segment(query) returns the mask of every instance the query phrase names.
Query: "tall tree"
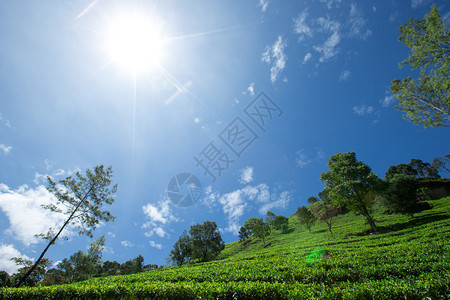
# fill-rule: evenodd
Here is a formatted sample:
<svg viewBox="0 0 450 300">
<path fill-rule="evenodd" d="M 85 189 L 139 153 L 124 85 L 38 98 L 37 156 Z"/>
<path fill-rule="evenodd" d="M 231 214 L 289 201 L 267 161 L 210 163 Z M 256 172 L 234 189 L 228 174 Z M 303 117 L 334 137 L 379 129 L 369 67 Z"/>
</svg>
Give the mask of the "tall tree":
<svg viewBox="0 0 450 300">
<path fill-rule="evenodd" d="M 379 231 L 369 212 L 368 207 L 371 204 L 369 195 L 371 191 L 375 190 L 379 187 L 380 181 L 376 175 L 372 173 L 370 167 L 362 162 L 357 160 L 354 152 L 349 152 L 345 153 L 339 153 L 329 158 L 328 165 L 329 171 L 320 175 L 321 180 L 324 184 L 332 203 L 338 206 L 344 206 L 363 215 L 367 220 L 373 232 Z"/>
<path fill-rule="evenodd" d="M 192 258 L 199 259 L 204 262 L 214 259 L 225 247 L 223 240 L 217 226 L 216 222 L 211 221 L 207 220 L 202 224 L 198 224 L 191 226 L 189 233 L 191 238 L 192 252 Z"/>
<path fill-rule="evenodd" d="M 266 216 L 265 220 L 269 227 L 269 235 L 271 232 L 271 230 L 274 224 L 274 223 L 276 216 L 273 212 L 269 211 L 268 211 L 266 215 Z"/>
<path fill-rule="evenodd" d="M 105 169 L 103 165 L 95 167 L 93 171 L 87 169 L 85 177 L 79 172 L 76 173 L 76 179 L 70 176 L 63 180 L 56 182 L 50 177 L 48 177 L 48 191 L 56 197 L 56 204 L 43 205 L 43 207 L 53 212 L 65 214 L 68 217 L 56 235 L 51 228 L 47 234 L 40 236 L 50 242 L 47 245 L 36 262 L 17 284 L 18 288 L 36 268 L 51 245 L 54 244 L 66 226 L 70 224 L 79 229 L 79 234 L 93 237 L 93 232 L 100 221 L 110 221 L 115 219 L 108 210 L 101 211 L 103 204 L 111 205 L 114 201 L 113 195 L 117 190 L 117 184 L 111 187 L 111 179 L 113 174 L 111 166 Z"/>
<path fill-rule="evenodd" d="M 188 261 L 192 253 L 191 243 L 191 239 L 190 237 L 185 230 L 174 245 L 173 249 L 171 251 L 169 256 L 172 262 L 173 262 L 177 265 L 181 265 L 187 261 Z"/>
<path fill-rule="evenodd" d="M 439 173 L 440 172 L 450 173 L 450 155 L 444 155 L 446 156 L 434 158 L 432 163 L 432 167 L 436 169 Z"/>
<path fill-rule="evenodd" d="M 393 212 L 397 212 L 410 215 L 412 218 L 417 209 L 419 200 L 418 198 L 417 191 L 419 187 L 418 183 L 418 179 L 413 176 L 402 174 L 396 174 L 388 180 L 386 184 L 386 187 L 383 191 L 386 206 Z"/>
<path fill-rule="evenodd" d="M 76 282 L 89 279 L 101 272 L 100 271 L 102 257 L 102 253 L 104 246 L 106 237 L 102 236 L 93 242 L 92 242 L 87 253 L 81 250 L 75 253 L 68 258 L 63 259 L 57 266 L 58 269 L 64 271 L 65 275 L 65 281 L 69 283 Z"/>
<path fill-rule="evenodd" d="M 307 201 L 309 204 L 313 204 L 319 201 L 319 199 L 317 197 L 313 196 L 312 196 L 308 198 Z"/>
<path fill-rule="evenodd" d="M 305 226 L 311 234 L 311 228 L 314 224 L 316 222 L 316 218 L 314 215 L 307 207 L 303 206 L 302 207 L 298 207 L 296 214 L 299 219 L 300 223 L 301 224 Z"/>
<path fill-rule="evenodd" d="M 273 228 L 276 230 L 280 230 L 284 233 L 288 231 L 289 227 L 289 221 L 287 217 L 281 215 L 277 215 L 279 216 L 276 216 L 273 222 Z M 270 235 L 270 232 L 269 233 Z"/>
<path fill-rule="evenodd" d="M 48 268 L 51 264 L 50 260 L 44 257 L 37 265 L 34 272 L 29 276 L 25 278 L 27 279 L 21 283 L 27 286 L 35 286 L 38 282 L 42 281 Z M 24 278 L 24 274 L 27 274 L 31 268 L 35 265 L 32 260 L 21 258 L 15 257 L 11 259 L 18 265 L 23 267 L 18 268 L 18 273 L 14 274 L 11 278 L 13 282 L 17 285 L 17 283 Z"/>
<path fill-rule="evenodd" d="M 248 220 L 251 220 L 250 224 L 253 224 L 250 226 L 254 236 L 262 240 L 263 244 L 265 244 L 265 237 L 269 235 L 269 226 L 268 224 L 264 222 L 262 218 L 252 218 Z"/>
<path fill-rule="evenodd" d="M 410 77 L 400 80 L 393 80 L 390 88 L 393 93 L 395 99 L 399 101 L 395 108 L 406 113 L 403 117 L 418 125 L 422 125 L 425 127 L 450 126 L 450 97 L 449 93 L 450 87 L 450 39 L 449 30 L 446 25 L 446 21 L 442 19 L 436 5 L 433 4 L 430 12 L 424 16 L 423 20 L 411 19 L 399 28 L 399 41 L 411 49 L 408 58 L 399 64 L 400 67 L 409 66 L 411 70 L 420 69 L 420 76 L 416 81 Z"/>
</svg>

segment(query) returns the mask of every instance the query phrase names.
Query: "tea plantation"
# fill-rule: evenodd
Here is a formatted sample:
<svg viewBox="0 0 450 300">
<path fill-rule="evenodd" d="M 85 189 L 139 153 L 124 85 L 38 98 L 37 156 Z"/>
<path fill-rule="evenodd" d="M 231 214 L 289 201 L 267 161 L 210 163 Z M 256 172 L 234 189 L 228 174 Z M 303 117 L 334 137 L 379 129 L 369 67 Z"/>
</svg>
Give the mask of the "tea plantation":
<svg viewBox="0 0 450 300">
<path fill-rule="evenodd" d="M 217 261 L 159 269 L 133 275 L 103 277 L 68 285 L 28 288 L 0 288 L 0 299 L 228 299 L 450 299 L 450 196 L 437 200 L 428 201 L 433 208 L 416 214 L 414 218 L 396 214 L 383 214 L 382 208 L 374 212 L 375 221 L 381 230 L 379 234 L 368 234 L 369 229 L 364 217 L 349 213 L 340 216 L 333 226 L 333 236 L 328 231 L 325 223 L 316 223 L 310 233 L 298 223 L 296 216 L 289 217 L 290 228 L 285 234 L 275 230 L 266 240 L 272 244 L 265 249 L 259 240 L 252 240 L 247 244 L 236 242 L 228 244 Z"/>
</svg>

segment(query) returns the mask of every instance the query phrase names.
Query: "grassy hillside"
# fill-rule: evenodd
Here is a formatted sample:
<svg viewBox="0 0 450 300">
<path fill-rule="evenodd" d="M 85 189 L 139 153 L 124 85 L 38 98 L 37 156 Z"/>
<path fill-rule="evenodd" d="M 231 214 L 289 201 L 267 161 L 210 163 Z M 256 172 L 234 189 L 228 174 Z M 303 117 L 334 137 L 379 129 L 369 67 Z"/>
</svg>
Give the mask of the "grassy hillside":
<svg viewBox="0 0 450 300">
<path fill-rule="evenodd" d="M 0 289 L 0 298 L 10 299 L 61 298 L 73 299 L 88 298 L 110 299 L 114 298 L 185 299 L 331 299 L 450 299 L 450 259 L 449 252 L 450 230 L 450 197 L 429 201 L 433 208 L 420 213 L 414 218 L 395 214 L 384 215 L 379 211 L 374 211 L 374 218 L 384 234 L 366 234 L 369 228 L 364 217 L 351 214 L 341 215 L 333 227 L 333 237 L 329 234 L 325 224 L 316 223 L 311 234 L 299 225 L 295 216 L 289 217 L 290 229 L 286 234 L 275 231 L 266 240 L 272 244 L 264 249 L 260 241 L 254 240 L 246 246 L 238 242 L 228 244 L 217 261 L 156 270 L 138 274 L 100 278 L 74 284 L 48 287 L 14 289 L 10 288 Z"/>
</svg>

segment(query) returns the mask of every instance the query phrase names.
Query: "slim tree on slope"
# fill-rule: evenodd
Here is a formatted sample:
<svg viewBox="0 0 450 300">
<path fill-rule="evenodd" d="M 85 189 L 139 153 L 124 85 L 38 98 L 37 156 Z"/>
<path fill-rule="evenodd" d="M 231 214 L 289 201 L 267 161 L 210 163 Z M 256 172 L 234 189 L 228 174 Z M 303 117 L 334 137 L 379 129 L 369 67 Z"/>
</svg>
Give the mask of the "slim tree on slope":
<svg viewBox="0 0 450 300">
<path fill-rule="evenodd" d="M 108 210 L 101 211 L 103 204 L 111 204 L 115 201 L 112 195 L 117 191 L 117 184 L 111 187 L 111 180 L 113 172 L 111 166 L 105 169 L 103 165 L 95 167 L 93 171 L 86 169 L 86 177 L 77 171 L 75 179 L 71 176 L 57 183 L 48 176 L 48 191 L 56 197 L 56 204 L 50 204 L 43 207 L 53 212 L 60 213 L 68 216 L 65 222 L 55 236 L 51 228 L 46 235 L 39 235 L 43 238 L 49 240 L 49 242 L 34 265 L 30 269 L 17 284 L 18 288 L 36 268 L 51 245 L 54 244 L 66 226 L 70 224 L 78 228 L 80 236 L 84 234 L 93 238 L 92 232 L 100 221 L 110 221 L 115 219 Z"/>
</svg>

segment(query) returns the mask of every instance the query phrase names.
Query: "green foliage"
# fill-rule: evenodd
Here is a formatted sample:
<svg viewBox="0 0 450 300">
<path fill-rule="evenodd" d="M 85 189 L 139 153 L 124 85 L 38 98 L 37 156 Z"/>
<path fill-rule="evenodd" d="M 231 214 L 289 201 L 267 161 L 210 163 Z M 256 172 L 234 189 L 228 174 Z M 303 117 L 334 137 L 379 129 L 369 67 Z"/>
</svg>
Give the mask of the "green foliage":
<svg viewBox="0 0 450 300">
<path fill-rule="evenodd" d="M 370 167 L 362 162 L 357 160 L 354 152 L 338 153 L 330 157 L 328 163 L 329 171 L 325 173 L 321 173 L 320 178 L 324 184 L 332 203 L 336 206 L 340 207 L 345 206 L 350 209 L 365 216 L 373 232 L 378 231 L 378 229 L 369 213 L 368 208 L 371 204 L 372 196 L 371 192 L 378 189 L 380 182 L 376 174 L 372 173 Z"/>
<path fill-rule="evenodd" d="M 303 206 L 301 207 L 299 207 L 296 212 L 297 217 L 299 218 L 300 224 L 304 225 L 308 230 L 311 234 L 311 228 L 314 224 L 316 222 L 316 218 L 314 215 L 307 207 Z"/>
<path fill-rule="evenodd" d="M 413 176 L 401 174 L 394 174 L 387 183 L 387 186 L 383 193 L 385 198 L 385 204 L 392 212 L 396 212 L 410 215 L 412 217 L 417 210 L 418 202 L 419 202 L 418 197 L 417 191 L 419 187 L 418 183 L 418 179 Z"/>
<path fill-rule="evenodd" d="M 412 176 L 418 178 L 426 178 L 435 179 L 440 178 L 439 172 L 439 168 L 442 164 L 440 160 L 435 159 L 432 165 L 419 159 L 411 159 L 409 163 L 407 164 L 402 163 L 394 166 L 390 166 L 385 175 L 385 180 L 390 180 L 394 175 L 398 174 L 402 174 L 408 176 Z"/>
<path fill-rule="evenodd" d="M 416 81 L 410 77 L 400 80 L 397 79 L 392 81 L 393 85 L 390 88 L 396 98 L 399 102 L 396 108 L 406 113 L 403 117 L 418 125 L 422 125 L 425 127 L 450 126 L 450 98 L 449 94 L 450 86 L 450 40 L 449 31 L 445 21 L 440 16 L 436 5 L 433 4 L 430 12 L 421 20 L 415 19 L 411 19 L 399 28 L 399 41 L 411 49 L 408 58 L 399 64 L 400 67 L 409 66 L 411 70 L 420 69 L 420 76 Z"/>
<path fill-rule="evenodd" d="M 190 259 L 192 253 L 191 242 L 190 236 L 188 235 L 186 231 L 184 231 L 175 244 L 169 255 L 171 261 L 177 265 L 181 265 Z"/>
<path fill-rule="evenodd" d="M 56 197 L 56 204 L 43 205 L 43 208 L 47 209 L 53 212 L 61 213 L 67 215 L 67 219 L 56 235 L 51 227 L 46 234 L 39 234 L 44 239 L 49 240 L 49 242 L 35 263 L 16 285 L 19 286 L 27 279 L 37 267 L 49 248 L 57 239 L 67 225 L 71 224 L 75 227 L 79 228 L 79 235 L 85 234 L 92 238 L 92 233 L 101 220 L 106 221 L 110 221 L 116 218 L 107 211 L 101 211 L 102 204 L 112 204 L 114 201 L 113 195 L 117 190 L 117 184 L 110 188 L 111 180 L 113 172 L 111 167 L 105 169 L 103 165 L 94 167 L 94 171 L 87 169 L 85 177 L 79 172 L 76 173 L 76 178 L 69 177 L 56 183 L 51 177 L 47 177 L 48 181 L 48 191 Z"/>
<path fill-rule="evenodd" d="M 308 198 L 307 201 L 309 204 L 313 204 L 319 201 L 320 201 L 317 197 L 313 196 L 312 196 Z"/>
<path fill-rule="evenodd" d="M 308 234 L 304 228 L 297 226 L 294 231 L 287 234 L 274 233 L 268 237 L 274 246 L 265 248 L 259 243 L 244 249 L 222 260 L 164 268 L 132 275 L 103 277 L 68 285 L 16 289 L 10 288 L 0 288 L 0 298 L 5 299 L 429 299 L 447 299 L 450 292 L 450 248 L 448 244 L 450 237 L 450 197 L 432 201 L 433 209 L 419 213 L 414 220 L 399 214 L 385 215 L 374 212 L 380 225 L 388 229 L 385 234 L 359 235 L 364 229 L 363 220 L 351 214 L 341 215 L 337 218 L 336 227 L 333 237 L 320 231 L 326 224 L 317 224 L 319 230 L 313 235 Z M 231 243 L 223 252 L 228 251 L 238 243 Z M 298 220 L 294 214 L 289 221 Z"/>
<path fill-rule="evenodd" d="M 11 285 L 11 279 L 9 275 L 6 271 L 0 271 L 0 287 L 7 287 Z"/>
<path fill-rule="evenodd" d="M 87 253 L 81 250 L 75 253 L 68 258 L 63 259 L 57 266 L 58 269 L 64 272 L 64 278 L 63 283 L 71 283 L 89 279 L 93 277 L 99 271 L 101 266 L 102 253 L 104 246 L 106 237 L 102 236 L 93 242 L 92 242 Z"/>
<path fill-rule="evenodd" d="M 450 155 L 444 155 L 446 156 L 434 158 L 431 166 L 439 172 L 443 172 L 450 173 Z"/>
<path fill-rule="evenodd" d="M 192 225 L 189 232 L 190 236 L 192 253 L 191 257 L 194 259 L 199 259 L 204 262 L 214 259 L 225 247 L 224 243 L 222 239 L 216 223 L 208 220 L 201 224 Z"/>
<path fill-rule="evenodd" d="M 271 230 L 274 225 L 274 223 L 276 216 L 273 212 L 269 211 L 268 211 L 266 215 L 265 221 L 269 227 L 269 235 L 271 232 Z"/>
<path fill-rule="evenodd" d="M 281 215 L 277 215 L 279 216 L 276 216 L 273 222 L 273 228 L 276 230 L 281 230 L 284 234 L 289 228 L 289 219 Z"/>
<path fill-rule="evenodd" d="M 34 272 L 23 281 L 22 284 L 30 287 L 35 286 L 43 279 L 47 269 L 51 265 L 51 261 L 45 258 L 40 261 L 36 265 Z M 17 285 L 24 277 L 24 275 L 28 273 L 32 268 L 35 265 L 32 260 L 21 258 L 15 257 L 11 259 L 18 265 L 21 266 L 16 274 L 13 274 L 10 278 L 12 284 Z"/>
<path fill-rule="evenodd" d="M 269 226 L 268 224 L 264 222 L 262 218 L 250 218 L 245 222 L 244 227 L 245 227 L 252 233 L 254 237 L 261 239 L 262 243 L 265 244 L 265 237 L 269 235 L 270 231 Z"/>
<path fill-rule="evenodd" d="M 142 255 L 138 255 L 137 257 L 127 261 L 124 263 L 120 265 L 120 273 L 123 274 L 134 274 L 138 273 L 143 272 L 144 268 L 144 258 Z"/>
<path fill-rule="evenodd" d="M 249 238 L 250 234 L 250 232 L 245 226 L 241 226 L 239 232 L 238 231 L 238 236 L 240 240 L 240 241 L 244 241 Z"/>
</svg>

